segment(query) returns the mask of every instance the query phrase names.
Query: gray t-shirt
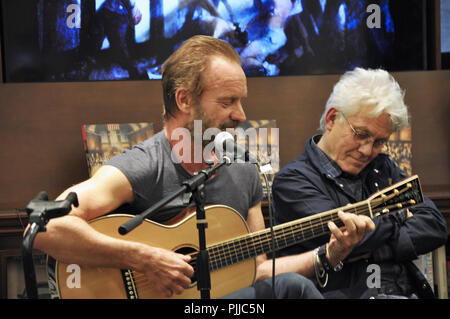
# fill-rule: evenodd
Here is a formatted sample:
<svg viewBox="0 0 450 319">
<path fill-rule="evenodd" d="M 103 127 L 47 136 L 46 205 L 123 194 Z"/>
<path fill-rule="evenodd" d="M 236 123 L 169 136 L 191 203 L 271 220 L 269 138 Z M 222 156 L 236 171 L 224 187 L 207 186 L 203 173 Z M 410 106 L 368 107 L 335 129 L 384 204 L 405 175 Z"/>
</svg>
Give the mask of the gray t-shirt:
<svg viewBox="0 0 450 319">
<path fill-rule="evenodd" d="M 130 205 L 121 206 L 120 211 L 132 214 L 140 213 L 167 196 L 177 191 L 183 182 L 192 177 L 181 165 L 172 161 L 170 145 L 163 130 L 149 139 L 122 153 L 109 160 L 105 165 L 111 165 L 122 171 L 131 183 L 134 194 L 134 202 Z M 261 201 L 263 196 L 261 180 L 254 164 L 240 163 L 234 163 L 228 166 L 222 166 L 214 177 L 205 182 L 205 204 L 220 204 L 230 206 L 242 215 L 245 220 L 249 209 Z M 184 196 L 180 195 L 154 214 L 150 219 L 162 223 L 175 216 L 188 206 L 195 206 L 194 200 L 187 206 Z"/>
</svg>

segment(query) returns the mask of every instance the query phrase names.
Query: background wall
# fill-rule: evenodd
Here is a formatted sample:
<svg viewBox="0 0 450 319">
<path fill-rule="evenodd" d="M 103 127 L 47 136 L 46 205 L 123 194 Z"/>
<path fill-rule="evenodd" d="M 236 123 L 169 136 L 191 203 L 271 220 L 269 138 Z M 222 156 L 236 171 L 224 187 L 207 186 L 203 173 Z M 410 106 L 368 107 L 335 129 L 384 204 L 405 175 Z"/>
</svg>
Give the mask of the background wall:
<svg viewBox="0 0 450 319">
<path fill-rule="evenodd" d="M 88 178 L 88 170 L 82 140 L 81 125 L 94 123 L 153 122 L 156 131 L 162 128 L 161 113 L 162 109 L 161 86 L 160 81 L 41 83 L 6 84 L 0 81 L 0 212 L 13 212 L 24 207 L 39 191 L 46 190 L 52 199 L 71 185 Z M 413 173 L 419 174 L 425 192 L 433 192 L 433 198 L 444 203 L 445 211 L 449 211 L 450 175 L 450 70 L 440 71 L 402 72 L 392 74 L 406 91 L 406 102 L 410 109 L 412 117 L 412 133 Z M 300 154 L 307 139 L 317 132 L 320 116 L 338 75 L 302 76 L 267 78 L 248 78 L 249 96 L 245 107 L 248 119 L 275 119 L 280 130 L 280 158 L 282 167 Z M 428 55 L 427 63 L 430 69 L 441 70 L 440 43 L 440 0 L 426 1 L 428 12 L 427 31 L 428 51 L 435 53 Z M 0 80 L 4 77 L 0 64 Z"/>
<path fill-rule="evenodd" d="M 161 114 L 162 106 L 160 81 L 122 82 L 98 82 L 0 84 L 0 210 L 22 209 L 39 191 L 46 190 L 52 199 L 70 185 L 77 183 L 88 177 L 80 125 L 92 123 L 136 122 L 145 121 L 153 122 L 157 131 L 162 128 Z M 413 156 L 413 171 L 419 175 L 425 190 L 450 190 L 450 71 L 427 71 L 394 73 L 395 77 L 406 91 L 406 102 L 410 108 L 412 116 Z M 317 132 L 319 118 L 332 87 L 338 79 L 337 75 L 303 76 L 268 78 L 248 78 L 249 96 L 246 105 L 247 119 L 276 119 L 280 132 L 280 158 L 282 167 L 300 154 L 307 139 Z"/>
</svg>

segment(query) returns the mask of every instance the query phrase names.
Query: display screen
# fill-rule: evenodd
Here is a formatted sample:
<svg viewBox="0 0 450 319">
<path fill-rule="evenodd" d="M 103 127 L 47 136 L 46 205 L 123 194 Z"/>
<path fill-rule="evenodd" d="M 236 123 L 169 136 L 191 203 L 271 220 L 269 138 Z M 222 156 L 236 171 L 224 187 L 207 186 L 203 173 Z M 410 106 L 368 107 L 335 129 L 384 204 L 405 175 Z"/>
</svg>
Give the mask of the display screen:
<svg viewBox="0 0 450 319">
<path fill-rule="evenodd" d="M 441 18 L 440 16 L 441 24 L 441 52 L 444 53 L 450 53 L 450 1 L 446 0 L 448 1 L 441 1 L 440 5 L 441 13 Z"/>
<path fill-rule="evenodd" d="M 450 69 L 450 0 L 441 0 L 440 5 L 441 15 L 440 13 L 441 29 L 441 65 L 442 69 Z"/>
<path fill-rule="evenodd" d="M 369 68 L 381 67 L 391 71 L 414 70 L 424 69 L 425 48 L 424 27 L 424 0 L 361 0 L 357 1 L 325 0 L 16 0 L 1 0 L 3 76 L 5 82 L 131 80 L 161 79 L 160 68 L 165 59 L 186 39 L 197 34 L 206 34 L 225 40 L 233 46 L 241 56 L 244 70 L 248 76 L 270 76 L 328 74 L 338 74 L 357 66 Z"/>
</svg>

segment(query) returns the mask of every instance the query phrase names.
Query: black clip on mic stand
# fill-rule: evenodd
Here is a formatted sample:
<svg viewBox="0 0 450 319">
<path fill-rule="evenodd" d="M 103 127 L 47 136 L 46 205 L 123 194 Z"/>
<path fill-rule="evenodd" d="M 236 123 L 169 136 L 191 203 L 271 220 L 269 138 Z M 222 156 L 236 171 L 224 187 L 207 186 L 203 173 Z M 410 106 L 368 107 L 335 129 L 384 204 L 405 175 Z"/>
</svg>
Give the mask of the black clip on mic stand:
<svg viewBox="0 0 450 319">
<path fill-rule="evenodd" d="M 33 246 L 36 235 L 40 232 L 46 232 L 46 225 L 50 219 L 63 216 L 69 213 L 72 208 L 72 203 L 76 208 L 78 205 L 78 201 L 77 194 L 73 192 L 69 193 L 65 200 L 59 201 L 48 201 L 48 197 L 47 193 L 43 191 L 38 194 L 34 199 L 30 201 L 26 208 L 26 211 L 29 217 L 29 222 L 30 226 L 24 237 L 22 244 L 22 251 L 23 265 L 27 297 L 30 299 L 37 299 L 38 297 L 36 277 L 32 254 Z"/>
<path fill-rule="evenodd" d="M 218 169 L 224 165 L 230 165 L 231 161 L 228 157 L 224 156 L 222 162 L 196 173 L 193 177 L 182 183 L 179 189 L 161 200 L 140 214 L 134 217 L 120 226 L 118 231 L 122 235 L 126 234 L 142 223 L 144 219 L 183 193 L 191 193 L 197 207 L 196 212 L 198 234 L 199 236 L 199 251 L 197 259 L 197 289 L 200 290 L 201 299 L 210 299 L 210 283 L 209 258 L 206 246 L 206 240 L 205 231 L 207 225 L 204 207 L 205 200 L 204 195 L 204 184 Z"/>
</svg>

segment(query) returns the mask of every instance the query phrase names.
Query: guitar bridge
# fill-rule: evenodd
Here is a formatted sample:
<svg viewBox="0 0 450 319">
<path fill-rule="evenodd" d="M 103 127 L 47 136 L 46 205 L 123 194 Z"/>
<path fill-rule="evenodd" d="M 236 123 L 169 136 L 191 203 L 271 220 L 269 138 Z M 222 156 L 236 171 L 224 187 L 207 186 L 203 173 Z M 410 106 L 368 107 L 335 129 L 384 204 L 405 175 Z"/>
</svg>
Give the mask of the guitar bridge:
<svg viewBox="0 0 450 319">
<path fill-rule="evenodd" d="M 132 271 L 130 270 L 121 270 L 122 278 L 123 280 L 126 293 L 128 299 L 138 299 L 138 295 L 135 283 L 134 275 Z"/>
</svg>

